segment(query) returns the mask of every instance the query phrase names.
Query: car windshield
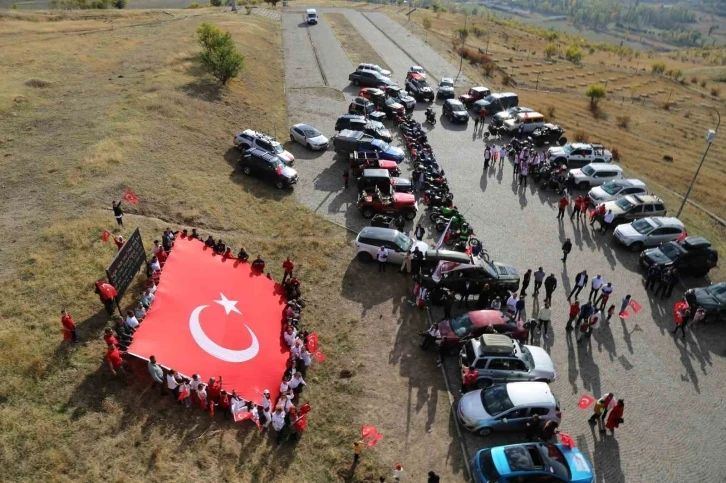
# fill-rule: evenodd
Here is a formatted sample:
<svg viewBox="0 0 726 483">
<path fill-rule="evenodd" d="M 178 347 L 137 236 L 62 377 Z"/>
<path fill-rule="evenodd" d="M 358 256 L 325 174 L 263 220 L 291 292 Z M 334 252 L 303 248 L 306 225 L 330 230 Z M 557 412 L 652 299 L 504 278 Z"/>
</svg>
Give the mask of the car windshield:
<svg viewBox="0 0 726 483">
<path fill-rule="evenodd" d="M 562 147 L 563 151 L 567 154 L 569 154 L 574 150 L 571 145 L 566 145 Z"/>
<path fill-rule="evenodd" d="M 601 188 L 608 194 L 611 195 L 615 195 L 622 189 L 620 185 L 614 182 L 611 181 L 604 184 L 603 184 Z"/>
<path fill-rule="evenodd" d="M 718 284 L 714 285 L 707 289 L 707 291 L 717 298 L 719 298 L 723 299 L 726 295 L 726 283 L 721 283 L 723 284 Z"/>
<path fill-rule="evenodd" d="M 468 314 L 465 314 L 456 318 L 455 318 L 450 321 L 450 325 L 451 329 L 458 338 L 464 337 L 472 332 L 473 326 Z"/>
<path fill-rule="evenodd" d="M 488 273 L 491 277 L 495 279 L 499 277 L 499 275 L 496 268 L 492 262 L 490 261 L 485 261 L 482 265 L 482 266 Z"/>
<path fill-rule="evenodd" d="M 624 211 L 628 211 L 636 205 L 626 198 L 622 198 L 617 201 L 616 200 L 616 205 Z"/>
<path fill-rule="evenodd" d="M 449 81 L 441 81 L 440 86 L 441 87 L 453 87 L 453 82 Z"/>
<path fill-rule="evenodd" d="M 405 252 L 412 249 L 414 243 L 413 240 L 404 234 L 399 232 L 396 236 L 394 241 L 401 249 L 401 250 Z"/>
<path fill-rule="evenodd" d="M 650 233 L 654 227 L 645 219 L 641 219 L 632 223 L 631 225 L 639 234 L 644 235 Z"/>
<path fill-rule="evenodd" d="M 487 481 L 499 481 L 500 475 L 497 470 L 493 459 L 491 455 L 491 450 L 488 449 L 481 452 L 479 458 L 479 465 L 481 470 Z"/>
<path fill-rule="evenodd" d="M 535 364 L 532 356 L 530 350 L 526 346 L 515 343 L 515 347 L 518 346 L 520 351 L 515 350 L 515 352 L 519 357 L 525 364 L 529 370 L 535 369 Z"/>
<path fill-rule="evenodd" d="M 492 416 L 496 416 L 515 407 L 509 398 L 506 385 L 498 385 L 481 390 L 481 398 L 485 411 Z"/>
<path fill-rule="evenodd" d="M 677 244 L 672 242 L 670 243 L 664 244 L 660 246 L 660 250 L 665 256 L 671 260 L 675 260 L 679 257 L 681 253 L 681 249 L 677 245 Z"/>
<path fill-rule="evenodd" d="M 278 143 L 273 143 L 272 145 L 273 149 L 276 154 L 280 154 L 284 152 L 283 146 Z"/>
<path fill-rule="evenodd" d="M 371 143 L 375 146 L 376 146 L 383 151 L 388 151 L 390 147 L 391 146 L 387 143 L 381 140 L 376 139 Z"/>
<path fill-rule="evenodd" d="M 592 175 L 596 172 L 595 171 L 590 165 L 583 167 L 581 171 L 587 176 L 594 176 Z"/>
<path fill-rule="evenodd" d="M 450 103 L 452 110 L 457 111 L 465 110 L 465 109 L 463 104 L 459 102 L 452 102 Z"/>
<path fill-rule="evenodd" d="M 304 135 L 305 133 L 306 138 L 312 138 L 316 137 L 321 136 L 321 133 L 315 129 L 311 127 L 307 127 L 303 129 Z"/>
</svg>

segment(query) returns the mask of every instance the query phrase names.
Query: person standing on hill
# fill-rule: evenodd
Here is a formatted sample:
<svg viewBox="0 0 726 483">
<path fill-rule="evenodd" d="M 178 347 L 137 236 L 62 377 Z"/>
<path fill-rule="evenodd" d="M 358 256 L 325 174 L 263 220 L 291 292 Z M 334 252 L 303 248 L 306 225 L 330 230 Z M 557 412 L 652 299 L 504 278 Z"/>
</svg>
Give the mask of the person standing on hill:
<svg viewBox="0 0 726 483">
<path fill-rule="evenodd" d="M 121 200 L 117 201 L 119 202 L 113 201 L 112 203 L 112 207 L 114 214 L 114 216 L 119 226 L 123 227 L 123 216 L 124 212 L 121 208 Z"/>
<path fill-rule="evenodd" d="M 295 267 L 294 263 L 289 256 L 288 256 L 282 265 L 284 272 L 283 278 L 281 283 L 284 284 L 286 279 L 293 276 L 293 271 Z"/>
<path fill-rule="evenodd" d="M 64 341 L 69 340 L 74 344 L 79 342 L 77 337 L 76 330 L 76 326 L 71 316 L 68 311 L 64 308 L 61 312 L 62 316 L 61 321 L 63 327 Z"/>
</svg>

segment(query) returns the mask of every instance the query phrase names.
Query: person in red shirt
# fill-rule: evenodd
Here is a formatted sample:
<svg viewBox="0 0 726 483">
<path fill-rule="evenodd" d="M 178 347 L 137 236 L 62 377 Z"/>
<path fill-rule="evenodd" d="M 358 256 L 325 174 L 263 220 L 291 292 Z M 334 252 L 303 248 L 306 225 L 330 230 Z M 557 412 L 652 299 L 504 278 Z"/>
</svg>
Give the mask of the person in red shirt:
<svg viewBox="0 0 726 483">
<path fill-rule="evenodd" d="M 62 313 L 61 322 L 63 327 L 62 331 L 63 333 L 64 341 L 69 340 L 73 343 L 79 343 L 76 332 L 76 327 L 74 322 L 68 311 L 64 308 L 61 313 Z"/>
<path fill-rule="evenodd" d="M 569 316 L 568 321 L 566 325 L 566 330 L 572 330 L 572 324 L 576 319 L 580 311 L 580 304 L 576 299 L 570 306 L 569 312 Z"/>
<path fill-rule="evenodd" d="M 214 377 L 210 377 L 207 388 L 207 393 L 210 406 L 214 403 L 218 403 L 221 392 L 222 382 L 222 376 L 219 376 L 218 382 Z"/>
<path fill-rule="evenodd" d="M 107 352 L 105 358 L 110 369 L 113 375 L 116 376 L 121 377 L 122 380 L 126 381 L 126 371 L 124 366 L 125 364 L 119 351 L 113 343 L 109 343 L 107 346 Z"/>
<path fill-rule="evenodd" d="M 282 265 L 284 270 L 284 273 L 283 278 L 281 283 L 284 284 L 286 279 L 293 276 L 294 264 L 294 262 L 290 259 L 289 255 L 285 261 L 284 261 Z"/>
<path fill-rule="evenodd" d="M 161 268 L 163 268 L 168 257 L 168 256 L 167 252 L 163 250 L 159 250 L 156 255 L 156 256 Z"/>
<path fill-rule="evenodd" d="M 569 200 L 567 196 L 565 195 L 559 200 L 558 204 L 558 208 L 559 212 L 558 213 L 557 218 L 561 220 L 564 219 L 565 210 L 569 204 Z"/>
<path fill-rule="evenodd" d="M 463 394 L 467 392 L 471 386 L 472 388 L 476 382 L 477 377 L 479 373 L 475 370 L 474 366 L 469 366 L 465 371 L 462 376 L 462 382 L 461 393 Z"/>
<path fill-rule="evenodd" d="M 230 407 L 230 403 L 229 396 L 225 390 L 221 390 L 219 398 L 219 402 L 217 404 L 222 411 L 224 415 L 225 419 L 229 419 L 232 415 L 229 409 Z"/>
<path fill-rule="evenodd" d="M 583 196 L 579 196 L 575 198 L 573 210 L 570 216 L 571 220 L 576 217 L 577 217 L 578 221 L 580 218 L 580 214 L 582 209 L 583 201 Z"/>
<path fill-rule="evenodd" d="M 601 203 L 601 204 L 597 206 L 595 210 L 594 210 L 590 220 L 590 226 L 594 228 L 594 225 L 595 221 L 598 221 L 603 219 L 605 215 L 606 211 L 604 203 Z M 599 222 L 602 224 L 602 221 Z"/>
<path fill-rule="evenodd" d="M 95 284 L 95 291 L 104 305 L 108 315 L 113 315 L 115 307 L 115 297 L 118 295 L 116 289 L 109 283 L 102 281 L 97 281 Z"/>
<path fill-rule="evenodd" d="M 116 245 L 119 252 L 125 243 L 122 236 L 119 236 L 114 238 L 114 242 Z"/>
</svg>

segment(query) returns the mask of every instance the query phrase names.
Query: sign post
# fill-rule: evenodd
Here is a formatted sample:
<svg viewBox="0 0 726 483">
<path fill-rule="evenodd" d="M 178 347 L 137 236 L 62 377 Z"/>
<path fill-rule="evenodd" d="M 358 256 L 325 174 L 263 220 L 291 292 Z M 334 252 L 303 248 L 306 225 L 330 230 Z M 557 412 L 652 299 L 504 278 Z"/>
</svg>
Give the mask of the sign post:
<svg viewBox="0 0 726 483">
<path fill-rule="evenodd" d="M 109 283 L 114 286 L 118 294 L 116 298 L 117 306 L 120 300 L 132 282 L 134 278 L 143 265 L 147 263 L 145 251 L 139 230 L 137 227 L 126 242 L 118 252 L 106 269 L 106 271 Z"/>
</svg>

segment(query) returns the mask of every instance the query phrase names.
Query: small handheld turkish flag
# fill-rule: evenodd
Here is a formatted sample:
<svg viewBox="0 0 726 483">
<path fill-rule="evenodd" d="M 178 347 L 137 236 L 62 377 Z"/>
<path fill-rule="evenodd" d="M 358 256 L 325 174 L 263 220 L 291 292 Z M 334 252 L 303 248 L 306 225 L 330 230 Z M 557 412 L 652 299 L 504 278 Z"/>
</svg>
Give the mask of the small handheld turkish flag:
<svg viewBox="0 0 726 483">
<path fill-rule="evenodd" d="M 101 238 L 103 242 L 107 242 L 111 236 L 111 234 L 108 230 L 104 229 Z"/>
<path fill-rule="evenodd" d="M 576 448 L 576 446 L 575 442 L 571 436 L 565 433 L 559 432 L 561 443 L 571 449 Z"/>
<path fill-rule="evenodd" d="M 686 230 L 684 230 L 676 239 L 677 243 L 678 242 L 685 240 L 685 237 L 686 239 L 688 235 Z"/>
<path fill-rule="evenodd" d="M 251 412 L 247 411 L 240 411 L 234 414 L 234 418 L 235 422 L 239 422 L 245 420 L 251 420 L 253 419 L 253 415 Z"/>
<path fill-rule="evenodd" d="M 300 407 L 299 412 L 302 415 L 304 415 L 308 413 L 311 409 L 311 405 L 307 402 Z"/>
<path fill-rule="evenodd" d="M 279 177 L 282 173 L 282 167 L 279 163 L 276 169 L 276 172 Z"/>
<path fill-rule="evenodd" d="M 317 352 L 318 348 L 318 334 L 315 332 L 309 335 L 307 341 L 308 348 L 312 353 Z"/>
<path fill-rule="evenodd" d="M 626 310 L 619 313 L 619 317 L 622 319 L 627 319 L 629 318 L 631 314 Z"/>
<path fill-rule="evenodd" d="M 379 441 L 383 439 L 383 434 L 379 433 L 376 433 L 373 438 L 372 438 L 364 443 L 369 447 L 374 447 Z"/>
<path fill-rule="evenodd" d="M 133 204 L 137 204 L 138 203 L 139 199 L 135 194 L 134 192 L 129 189 L 127 189 L 122 197 L 123 200 Z"/>
<path fill-rule="evenodd" d="M 586 409 L 591 405 L 592 405 L 595 400 L 594 398 L 586 394 L 583 394 L 580 399 L 578 403 L 578 405 L 581 409 L 585 410 Z"/>
<path fill-rule="evenodd" d="M 315 359 L 319 362 L 323 362 L 326 360 L 326 356 L 324 354 L 321 350 L 319 350 L 314 353 L 314 355 Z"/>
<path fill-rule="evenodd" d="M 634 313 L 638 313 L 642 310 L 642 306 L 636 301 L 633 299 L 631 299 L 630 304 L 630 305 L 633 309 Z"/>
<path fill-rule="evenodd" d="M 362 439 L 366 439 L 378 433 L 375 427 L 370 425 L 363 425 L 362 428 Z"/>
<path fill-rule="evenodd" d="M 674 314 L 674 319 L 675 323 L 680 325 L 683 321 L 682 311 L 689 307 L 687 302 L 683 300 L 675 303 L 673 308 Z"/>
</svg>

